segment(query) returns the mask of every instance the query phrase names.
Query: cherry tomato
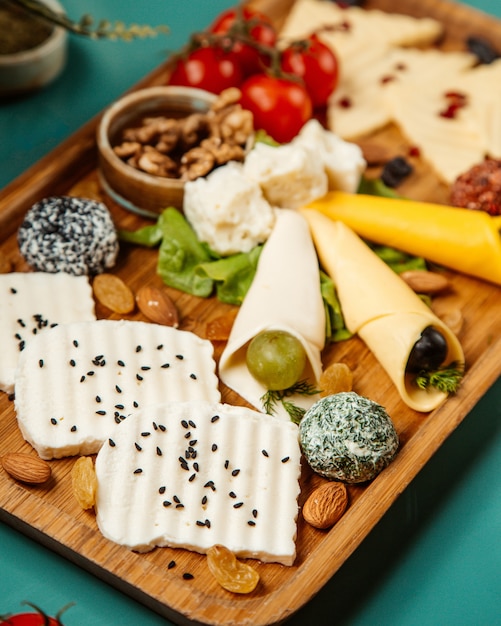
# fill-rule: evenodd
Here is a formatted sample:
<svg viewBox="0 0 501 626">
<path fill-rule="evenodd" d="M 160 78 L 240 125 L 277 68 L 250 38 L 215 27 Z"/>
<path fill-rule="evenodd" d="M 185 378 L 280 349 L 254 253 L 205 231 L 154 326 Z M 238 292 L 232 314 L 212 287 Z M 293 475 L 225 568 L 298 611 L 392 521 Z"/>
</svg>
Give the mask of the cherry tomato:
<svg viewBox="0 0 501 626">
<path fill-rule="evenodd" d="M 206 90 L 213 93 L 219 93 L 228 87 L 238 87 L 243 79 L 243 73 L 237 57 L 233 52 L 227 52 L 218 47 L 206 46 L 194 50 L 185 58 L 181 58 L 177 61 L 169 80 L 169 84 L 173 85 L 188 86 Z"/>
<path fill-rule="evenodd" d="M 277 36 L 274 26 L 267 16 L 244 6 L 241 12 L 235 9 L 230 9 L 220 14 L 210 28 L 211 33 L 222 35 L 229 33 L 242 36 L 250 39 L 263 46 L 275 47 Z M 245 76 L 249 76 L 262 71 L 263 65 L 267 65 L 268 58 L 259 52 L 256 47 L 242 41 L 236 41 L 232 47 L 232 51 L 237 55 Z"/>
<path fill-rule="evenodd" d="M 292 140 L 307 121 L 312 117 L 312 102 L 305 88 L 299 83 L 286 79 L 264 74 L 256 74 L 245 81 L 240 88 L 242 93 L 240 102 L 242 107 L 251 111 L 254 117 L 254 128 L 264 130 L 279 143 L 286 143 Z"/>
<path fill-rule="evenodd" d="M 339 73 L 339 66 L 337 58 L 330 48 L 321 41 L 315 33 L 303 41 L 293 43 L 282 52 L 281 65 L 284 72 L 295 74 L 302 79 L 315 107 L 325 106 L 329 97 L 337 86 Z"/>
</svg>

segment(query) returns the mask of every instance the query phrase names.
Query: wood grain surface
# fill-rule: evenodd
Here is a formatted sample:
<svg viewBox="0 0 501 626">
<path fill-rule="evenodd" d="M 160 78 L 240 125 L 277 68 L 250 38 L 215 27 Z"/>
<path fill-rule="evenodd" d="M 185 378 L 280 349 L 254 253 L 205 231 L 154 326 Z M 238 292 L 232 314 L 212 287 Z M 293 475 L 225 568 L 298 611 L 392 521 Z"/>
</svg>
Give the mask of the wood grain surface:
<svg viewBox="0 0 501 626">
<path fill-rule="evenodd" d="M 74 459 L 51 461 L 53 477 L 47 485 L 31 487 L 16 482 L 0 470 L 0 518 L 33 537 L 179 624 L 254 625 L 281 623 L 307 602 L 340 567 L 450 434 L 501 373 L 501 290 L 496 286 L 448 271 L 453 288 L 436 300 L 437 312 L 460 309 L 464 322 L 459 337 L 465 350 L 466 372 L 461 390 L 431 414 L 416 413 L 403 404 L 386 373 L 358 338 L 328 347 L 323 354 L 324 364 L 343 360 L 354 372 L 354 390 L 384 405 L 393 419 L 401 439 L 401 448 L 394 462 L 369 484 L 349 486 L 349 507 L 339 522 L 329 531 L 315 530 L 298 517 L 297 559 L 292 567 L 251 561 L 262 577 L 256 592 L 241 597 L 222 590 L 209 573 L 204 556 L 181 550 L 165 548 L 138 555 L 101 537 L 92 512 L 81 510 L 72 494 L 69 475 Z M 0 193 L 0 253 L 10 260 L 15 271 L 28 271 L 17 249 L 16 231 L 28 207 L 45 196 L 68 193 L 100 198 L 108 205 L 118 228 L 133 229 L 149 222 L 113 204 L 100 189 L 96 173 L 96 152 L 95 131 L 99 116 L 87 124 Z M 445 0 L 369 0 L 367 6 L 414 15 L 435 17 L 446 24 L 446 36 L 440 45 L 448 49 L 462 48 L 466 34 L 480 34 L 494 40 L 501 40 L 501 23 L 473 9 Z M 115 271 L 135 291 L 144 284 L 161 284 L 156 272 L 157 251 L 123 245 Z M 169 289 L 180 311 L 181 327 L 205 337 L 208 322 L 234 309 L 213 299 L 200 299 Z M 446 202 L 448 190 L 440 184 L 425 164 L 419 162 L 415 175 L 398 190 L 415 199 Z M 0 456 L 11 451 L 33 452 L 18 430 L 12 400 L 0 394 Z M 406 140 L 391 126 L 363 140 L 372 146 L 381 146 L 390 153 L 399 154 Z M 279 23 L 292 1 L 262 0 L 257 3 Z M 320 479 L 303 467 L 300 506 Z M 169 70 L 165 63 L 135 87 L 164 84 Z M 222 387 L 223 401 L 242 403 L 234 393 Z M 118 318 L 97 304 L 97 317 Z M 221 354 L 223 342 L 214 342 L 216 358 Z M 126 319 L 145 319 L 137 311 Z M 184 580 L 183 573 L 191 573 L 194 579 Z M 177 567 L 166 567 L 174 559 Z"/>
</svg>

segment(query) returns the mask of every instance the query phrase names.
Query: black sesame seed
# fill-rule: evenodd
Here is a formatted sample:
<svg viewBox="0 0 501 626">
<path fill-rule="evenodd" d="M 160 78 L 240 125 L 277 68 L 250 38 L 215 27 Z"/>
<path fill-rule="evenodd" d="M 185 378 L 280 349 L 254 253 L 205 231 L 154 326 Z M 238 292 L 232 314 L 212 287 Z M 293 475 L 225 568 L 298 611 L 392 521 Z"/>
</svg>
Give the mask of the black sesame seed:
<svg viewBox="0 0 501 626">
<path fill-rule="evenodd" d="M 134 474 L 138 474 L 142 473 L 143 470 L 140 468 L 136 468 L 138 469 L 134 470 Z"/>
<path fill-rule="evenodd" d="M 229 460 L 225 460 L 224 465 L 225 469 L 228 469 L 229 465 Z"/>
<path fill-rule="evenodd" d="M 158 456 L 162 456 L 162 452 L 160 448 L 157 446 L 156 448 L 156 452 Z"/>
<path fill-rule="evenodd" d="M 142 346 L 141 345 L 137 345 L 135 350 L 136 352 L 137 353 L 141 351 L 142 350 Z"/>
<path fill-rule="evenodd" d="M 217 450 L 218 448 L 217 444 L 214 443 L 214 445 L 213 443 L 211 449 L 213 452 Z"/>
<path fill-rule="evenodd" d="M 108 441 L 110 447 L 115 447 L 116 445 L 114 441 L 110 437 Z"/>
<path fill-rule="evenodd" d="M 211 418 L 211 422 L 213 423 L 220 419 L 220 416 L 219 415 L 215 415 Z"/>
<path fill-rule="evenodd" d="M 133 404 L 134 408 L 138 408 L 139 405 L 137 401 L 134 401 Z"/>
<path fill-rule="evenodd" d="M 183 574 L 183 579 L 186 580 L 190 580 L 194 579 L 194 575 L 190 573 L 186 572 L 184 573 Z"/>
<path fill-rule="evenodd" d="M 281 459 L 282 464 L 283 463 L 285 463 L 289 461 L 291 459 L 289 458 L 291 457 L 287 456 Z"/>
<path fill-rule="evenodd" d="M 121 422 L 121 421 L 119 416 L 115 416 L 114 419 L 115 423 L 120 424 Z"/>
<path fill-rule="evenodd" d="M 156 349 L 159 350 L 161 350 L 163 348 L 163 344 L 159 344 Z"/>
<path fill-rule="evenodd" d="M 234 469 L 231 474 L 233 475 L 231 476 L 236 476 L 240 473 L 240 469 Z"/>
<path fill-rule="evenodd" d="M 183 360 L 184 358 L 185 357 L 181 354 L 177 354 L 176 357 L 179 360 Z"/>
<path fill-rule="evenodd" d="M 189 424 L 192 428 L 196 428 L 196 424 L 191 420 L 189 420 L 188 424 L 189 422 Z"/>
<path fill-rule="evenodd" d="M 160 424 L 159 423 L 158 428 L 163 432 L 165 432 L 167 430 L 165 426 L 166 425 Z"/>
<path fill-rule="evenodd" d="M 74 359 L 71 359 L 69 362 L 69 363 L 71 367 L 75 367 L 76 365 L 76 363 Z"/>
<path fill-rule="evenodd" d="M 169 363 L 165 363 L 161 365 L 161 369 L 162 368 L 166 369 L 170 367 L 170 364 Z"/>
<path fill-rule="evenodd" d="M 50 420 L 52 425 L 57 425 L 58 422 L 56 418 L 51 418 L 51 420 Z"/>
<path fill-rule="evenodd" d="M 84 376 L 86 375 L 82 375 L 80 379 L 80 383 L 84 382 L 86 377 Z"/>
<path fill-rule="evenodd" d="M 236 498 L 237 496 L 235 492 L 231 491 L 230 491 L 228 495 L 231 497 L 229 498 Z"/>
<path fill-rule="evenodd" d="M 123 404 L 116 404 L 115 407 L 116 409 L 123 410 L 125 408 Z"/>
<path fill-rule="evenodd" d="M 248 520 L 247 524 L 250 526 L 256 526 L 256 522 L 252 520 Z"/>
<path fill-rule="evenodd" d="M 97 403 L 101 403 L 102 400 L 100 396 L 98 394 L 95 398 L 95 400 Z"/>
<path fill-rule="evenodd" d="M 191 433 L 189 430 L 184 436 L 185 439 L 190 439 L 191 437 Z"/>
<path fill-rule="evenodd" d="M 233 505 L 233 508 L 237 509 L 238 508 L 242 507 L 244 503 L 242 502 L 238 502 Z"/>
<path fill-rule="evenodd" d="M 193 464 L 193 468 L 197 473 L 199 470 L 199 464 L 196 462 L 194 462 Z"/>
<path fill-rule="evenodd" d="M 264 449 L 262 451 L 263 456 L 268 457 L 269 457 L 269 456 L 268 452 Z"/>
<path fill-rule="evenodd" d="M 115 385 L 115 388 L 118 393 L 122 393 L 122 389 L 117 385 Z"/>
<path fill-rule="evenodd" d="M 40 359 L 39 362 L 39 366 L 41 369 L 44 365 L 44 363 L 43 359 Z"/>
<path fill-rule="evenodd" d="M 19 346 L 19 350 L 22 351 L 24 350 L 25 346 L 25 342 L 23 339 L 21 342 L 20 340 Z"/>
<path fill-rule="evenodd" d="M 17 322 L 22 328 L 26 327 L 26 323 L 20 318 L 18 320 L 17 318 Z"/>
<path fill-rule="evenodd" d="M 154 430 L 158 430 L 158 427 L 156 423 L 154 422 L 152 422 L 152 423 Z"/>
<path fill-rule="evenodd" d="M 10 291 L 12 294 L 16 294 L 17 292 L 18 291 L 14 288 L 12 287 L 11 286 Z"/>
<path fill-rule="evenodd" d="M 122 360 L 118 360 L 117 363 L 120 367 L 124 367 L 125 365 L 124 361 Z"/>
<path fill-rule="evenodd" d="M 258 513 L 257 509 L 253 509 L 252 512 L 253 517 L 256 518 L 257 518 L 258 514 Z"/>
<path fill-rule="evenodd" d="M 198 441 L 197 439 L 192 439 L 194 440 L 190 440 L 189 444 L 191 445 L 189 446 L 193 446 L 196 445 Z"/>
<path fill-rule="evenodd" d="M 198 520 L 196 521 L 196 525 L 202 527 L 202 526 L 205 527 L 205 525 L 206 525 L 204 521 Z"/>
<path fill-rule="evenodd" d="M 142 381 L 143 379 L 143 377 L 141 375 L 137 374 L 136 373 L 136 378 L 138 381 Z"/>
<path fill-rule="evenodd" d="M 70 430 L 72 431 L 70 432 L 76 432 L 77 430 L 77 426 L 75 425 L 73 425 Z"/>
<path fill-rule="evenodd" d="M 188 422 L 185 420 L 181 420 L 181 424 L 184 428 L 188 428 Z"/>
<path fill-rule="evenodd" d="M 166 489 L 166 487 L 165 486 L 161 486 L 158 491 L 159 491 L 159 494 L 161 494 L 165 493 Z"/>
<path fill-rule="evenodd" d="M 170 501 L 166 500 L 164 501 L 163 502 L 163 506 L 166 507 L 171 506 L 172 503 Z"/>
<path fill-rule="evenodd" d="M 209 519 L 206 519 L 205 521 L 205 525 L 209 528 L 211 527 L 211 523 Z"/>
<path fill-rule="evenodd" d="M 79 345 L 78 341 L 77 340 L 73 340 L 73 343 L 74 347 L 78 347 Z"/>
<path fill-rule="evenodd" d="M 190 377 L 191 379 L 196 380 L 197 378 L 196 374 L 192 373 L 191 372 Z"/>
<path fill-rule="evenodd" d="M 189 482 L 193 482 L 193 481 L 196 477 L 196 473 L 193 473 L 189 478 Z"/>
<path fill-rule="evenodd" d="M 176 506 L 176 509 L 183 508 L 184 508 L 184 504 L 180 503 L 179 502 Z"/>
<path fill-rule="evenodd" d="M 145 437 L 150 436 L 151 433 L 147 431 L 143 431 L 145 432 L 141 432 L 141 436 Z"/>
<path fill-rule="evenodd" d="M 208 499 L 206 495 L 204 495 L 201 501 L 201 504 L 204 505 L 207 503 Z"/>
<path fill-rule="evenodd" d="M 136 442 L 135 443 L 135 447 L 137 451 L 142 451 L 142 447 Z"/>
<path fill-rule="evenodd" d="M 17 334 L 16 332 L 15 337 L 17 340 L 21 340 L 22 338 L 22 337 L 18 332 Z"/>
<path fill-rule="evenodd" d="M 174 495 L 173 498 L 174 502 L 179 503 L 180 503 L 180 500 L 177 495 Z"/>
<path fill-rule="evenodd" d="M 143 371 L 147 371 L 151 369 L 151 367 L 149 366 L 141 366 L 141 370 Z"/>
<path fill-rule="evenodd" d="M 171 569 L 175 567 L 176 566 L 176 562 L 173 560 L 171 560 L 166 568 L 170 570 Z"/>
</svg>

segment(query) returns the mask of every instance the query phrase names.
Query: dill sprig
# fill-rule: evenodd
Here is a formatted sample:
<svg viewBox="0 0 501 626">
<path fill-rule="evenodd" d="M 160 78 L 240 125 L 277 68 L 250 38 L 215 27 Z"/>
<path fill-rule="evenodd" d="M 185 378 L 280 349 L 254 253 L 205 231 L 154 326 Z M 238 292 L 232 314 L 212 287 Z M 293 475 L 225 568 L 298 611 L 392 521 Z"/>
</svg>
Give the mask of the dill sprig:
<svg viewBox="0 0 501 626">
<path fill-rule="evenodd" d="M 429 371 L 422 370 L 417 375 L 415 381 L 418 387 L 425 390 L 430 387 L 433 387 L 444 393 L 452 394 L 457 391 L 461 383 L 462 378 L 464 374 L 464 364 L 455 361 L 448 365 L 438 368 L 437 370 Z"/>
<path fill-rule="evenodd" d="M 305 380 L 301 380 L 285 390 L 269 390 L 260 398 L 265 412 L 270 415 L 275 413 L 277 405 L 281 404 L 288 414 L 294 423 L 299 424 L 305 413 L 305 409 L 297 406 L 292 402 L 288 400 L 289 397 L 296 394 L 307 396 L 311 396 L 320 392 L 315 386 Z"/>
</svg>

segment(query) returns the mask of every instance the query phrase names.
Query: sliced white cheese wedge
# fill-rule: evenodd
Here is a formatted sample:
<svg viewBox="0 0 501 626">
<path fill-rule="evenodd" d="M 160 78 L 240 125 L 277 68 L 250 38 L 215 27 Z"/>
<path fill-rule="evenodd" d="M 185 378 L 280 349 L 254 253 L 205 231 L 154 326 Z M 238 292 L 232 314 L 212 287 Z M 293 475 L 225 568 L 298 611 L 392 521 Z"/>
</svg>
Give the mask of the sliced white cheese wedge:
<svg viewBox="0 0 501 626">
<path fill-rule="evenodd" d="M 218 380 L 216 375 L 212 344 L 187 331 L 144 322 L 101 320 L 92 322 L 60 325 L 34 338 L 21 356 L 15 379 L 15 406 L 19 427 L 24 437 L 44 459 L 57 458 L 74 455 L 96 453 L 107 438 L 114 424 L 121 421 L 137 408 L 155 403 L 193 399 L 219 401 Z"/>
<path fill-rule="evenodd" d="M 214 544 L 223 544 L 239 556 L 292 565 L 295 557 L 296 520 L 298 512 L 300 461 L 298 430 L 295 425 L 246 408 L 207 402 L 185 402 L 150 407 L 139 411 L 116 427 L 108 442 L 100 450 L 95 465 L 98 483 L 96 509 L 98 527 L 106 538 L 134 550 L 147 551 L 157 546 L 178 547 L 204 553 Z"/>
<path fill-rule="evenodd" d="M 286 209 L 277 209 L 277 217 L 274 228 L 261 254 L 254 280 L 238 313 L 227 344 L 221 356 L 218 373 L 223 382 L 259 410 L 263 410 L 262 397 L 268 390 L 250 374 L 246 364 L 246 354 L 248 343 L 261 331 L 275 329 L 286 331 L 298 338 L 306 351 L 307 363 L 303 378 L 307 378 L 314 386 L 322 371 L 321 354 L 325 340 L 325 312 L 321 294 L 318 261 L 306 220 L 299 212 Z M 295 394 L 287 398 L 298 406 L 308 408 L 319 397 L 315 396 L 303 396 Z M 288 414 L 278 405 L 276 414 L 288 420 Z"/>
<path fill-rule="evenodd" d="M 49 273 L 37 272 L 19 273 L 0 274 L 0 389 L 11 394 L 14 389 L 14 378 L 19 356 L 35 336 L 56 324 L 80 321 L 95 320 L 94 305 L 91 286 L 86 276 L 75 276 L 65 273 Z"/>
<path fill-rule="evenodd" d="M 406 374 L 406 366 L 412 349 L 426 327 L 431 326 L 440 331 L 447 342 L 448 350 L 445 362 L 464 362 L 464 355 L 458 339 L 452 332 L 407 285 L 403 280 L 380 259 L 351 229 L 342 222 L 332 220 L 315 210 L 305 209 L 301 213 L 308 219 L 321 264 L 333 280 L 337 290 L 347 328 L 361 337 L 385 370 L 395 385 L 404 402 L 413 409 L 424 412 L 431 411 L 446 399 L 448 395 L 433 388 L 424 391 L 413 384 L 412 377 Z"/>
</svg>

